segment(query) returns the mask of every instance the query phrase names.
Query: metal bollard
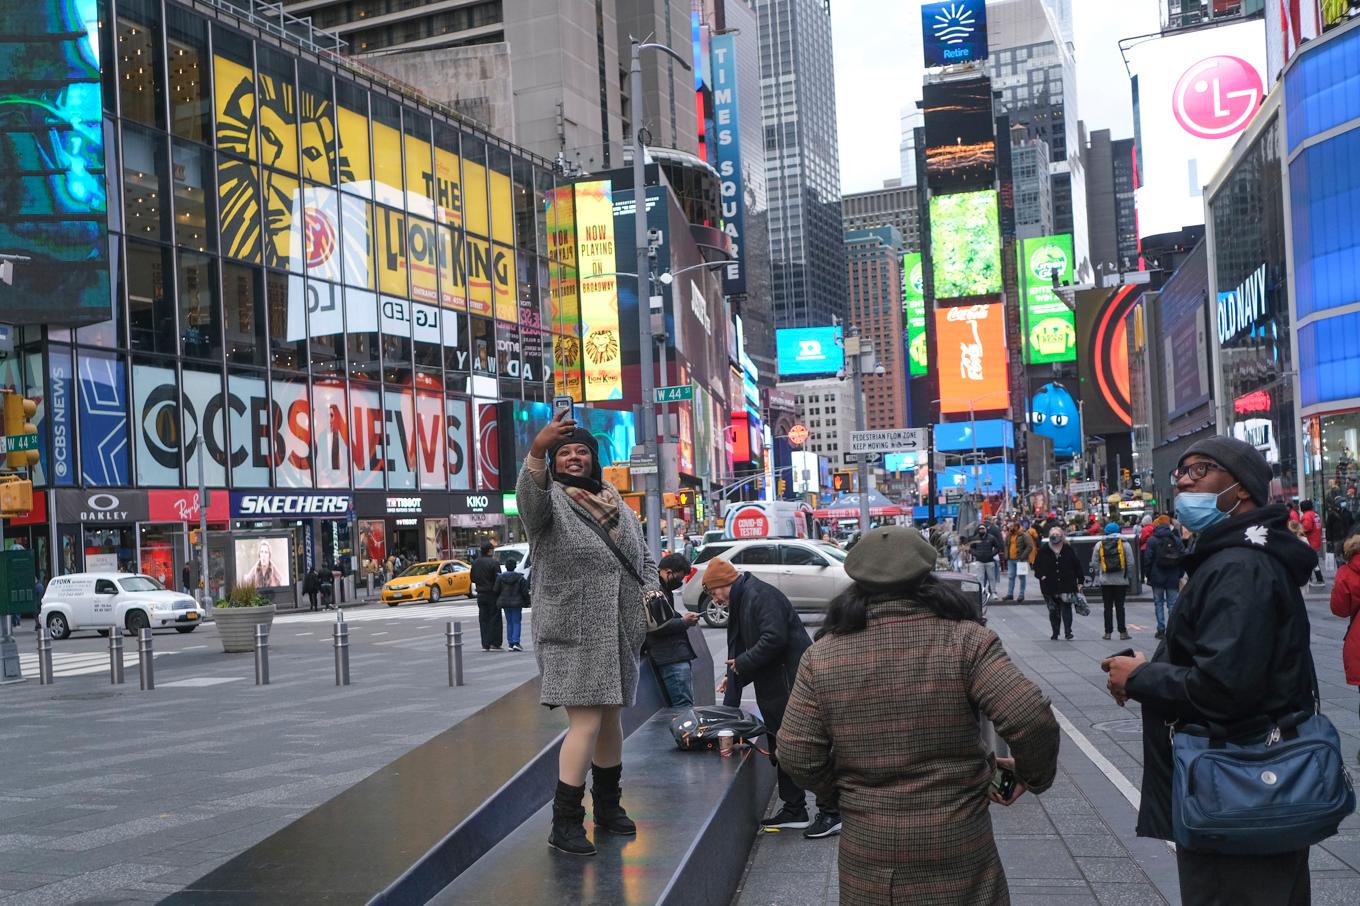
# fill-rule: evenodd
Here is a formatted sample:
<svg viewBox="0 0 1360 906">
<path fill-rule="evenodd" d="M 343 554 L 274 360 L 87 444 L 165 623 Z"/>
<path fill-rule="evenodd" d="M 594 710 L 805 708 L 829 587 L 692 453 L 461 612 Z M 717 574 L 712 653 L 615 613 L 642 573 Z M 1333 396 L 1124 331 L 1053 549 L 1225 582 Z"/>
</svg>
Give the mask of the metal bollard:
<svg viewBox="0 0 1360 906">
<path fill-rule="evenodd" d="M 269 666 L 269 626 L 265 624 L 257 624 L 255 628 L 255 679 L 256 685 L 270 685 Z"/>
<path fill-rule="evenodd" d="M 348 627 L 340 612 L 336 613 L 338 618 L 333 628 L 333 639 L 335 663 L 335 681 L 337 686 L 346 686 L 350 684 Z"/>
<path fill-rule="evenodd" d="M 109 635 L 110 683 L 116 685 L 124 683 L 125 668 L 124 655 L 124 648 L 120 630 L 115 627 L 110 630 Z"/>
<path fill-rule="evenodd" d="M 154 676 L 154 653 L 152 632 L 150 628 L 142 628 L 139 632 L 138 642 L 140 686 L 143 691 L 155 690 Z"/>
<path fill-rule="evenodd" d="M 52 640 L 49 632 L 46 627 L 41 627 L 38 636 L 37 650 L 39 665 L 39 681 L 41 685 L 51 685 L 54 681 L 52 659 Z"/>
<path fill-rule="evenodd" d="M 446 623 L 446 643 L 448 663 L 448 681 L 450 687 L 464 685 L 462 655 L 462 638 L 461 623 L 450 621 Z"/>
</svg>

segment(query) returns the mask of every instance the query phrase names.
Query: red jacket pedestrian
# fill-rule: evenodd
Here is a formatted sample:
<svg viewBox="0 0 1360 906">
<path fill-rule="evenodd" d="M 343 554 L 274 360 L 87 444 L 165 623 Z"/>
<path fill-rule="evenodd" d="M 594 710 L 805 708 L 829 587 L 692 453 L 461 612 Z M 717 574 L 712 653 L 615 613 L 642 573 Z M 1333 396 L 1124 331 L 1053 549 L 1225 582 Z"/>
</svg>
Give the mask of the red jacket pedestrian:
<svg viewBox="0 0 1360 906">
<path fill-rule="evenodd" d="M 1343 642 L 1342 660 L 1348 684 L 1360 686 L 1360 634 L 1355 631 L 1356 618 L 1360 611 L 1360 535 L 1354 535 L 1346 540 L 1343 550 L 1344 564 L 1338 569 L 1330 600 L 1330 607 L 1335 616 L 1351 620 Z"/>
</svg>

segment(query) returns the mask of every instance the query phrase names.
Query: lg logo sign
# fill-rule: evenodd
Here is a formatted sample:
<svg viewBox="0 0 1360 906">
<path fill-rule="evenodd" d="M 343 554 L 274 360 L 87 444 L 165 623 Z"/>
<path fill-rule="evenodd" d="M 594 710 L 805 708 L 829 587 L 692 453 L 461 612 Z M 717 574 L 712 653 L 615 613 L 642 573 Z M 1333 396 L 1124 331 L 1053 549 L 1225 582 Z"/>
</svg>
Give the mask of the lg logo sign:
<svg viewBox="0 0 1360 906">
<path fill-rule="evenodd" d="M 1175 86 L 1172 97 L 1173 110 L 1176 120 L 1186 132 L 1203 139 L 1221 139 L 1235 135 L 1246 127 L 1259 105 L 1264 93 L 1261 77 L 1248 61 L 1232 56 L 1213 56 L 1197 62 L 1185 72 Z"/>
</svg>

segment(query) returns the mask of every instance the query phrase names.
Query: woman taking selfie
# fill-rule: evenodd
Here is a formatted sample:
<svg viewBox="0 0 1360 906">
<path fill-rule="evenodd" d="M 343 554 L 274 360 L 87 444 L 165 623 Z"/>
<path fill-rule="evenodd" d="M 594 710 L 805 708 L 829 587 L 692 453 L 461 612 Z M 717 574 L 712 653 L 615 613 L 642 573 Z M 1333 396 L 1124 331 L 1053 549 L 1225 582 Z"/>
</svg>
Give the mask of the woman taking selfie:
<svg viewBox="0 0 1360 906">
<path fill-rule="evenodd" d="M 996 634 L 980 624 L 978 603 L 931 575 L 936 550 L 911 527 L 872 528 L 847 556 L 844 570 L 855 583 L 832 601 L 819 639 L 803 655 L 778 735 L 779 765 L 800 785 L 822 796 L 838 793 L 843 825 L 839 856 L 840 902 L 844 906 L 908 903 L 918 906 L 996 906 L 1009 902 L 1006 879 L 992 833 L 989 804 L 1011 805 L 1024 791 L 1043 792 L 1055 781 L 1060 731 L 1046 698 L 1009 660 Z M 980 738 L 979 715 L 990 718 L 1014 758 L 996 758 Z"/>
<path fill-rule="evenodd" d="M 596 849 L 585 834 L 583 801 L 588 768 L 593 776 L 592 795 L 595 830 L 626 836 L 637 832 L 620 803 L 622 731 L 619 711 L 633 703 L 638 677 L 638 656 L 647 628 L 642 594 L 657 587 L 657 573 L 638 519 L 612 486 L 603 481 L 596 439 L 563 411 L 535 436 L 517 483 L 517 501 L 531 547 L 532 636 L 541 676 L 541 704 L 566 708 L 569 725 L 561 750 L 549 845 L 571 855 L 595 855 Z"/>
</svg>

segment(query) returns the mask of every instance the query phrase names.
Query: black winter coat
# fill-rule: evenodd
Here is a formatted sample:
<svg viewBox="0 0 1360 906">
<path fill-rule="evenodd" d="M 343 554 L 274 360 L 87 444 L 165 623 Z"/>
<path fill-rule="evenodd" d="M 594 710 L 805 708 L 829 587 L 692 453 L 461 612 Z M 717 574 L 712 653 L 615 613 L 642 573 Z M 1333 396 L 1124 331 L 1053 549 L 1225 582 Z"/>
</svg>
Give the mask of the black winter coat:
<svg viewBox="0 0 1360 906">
<path fill-rule="evenodd" d="M 803 652 L 812 646 L 811 639 L 787 597 L 779 590 L 748 573 L 743 573 L 733 585 L 729 604 L 728 659 L 735 659 L 735 669 L 729 672 L 724 704 L 740 705 L 740 688 L 754 683 L 757 702 L 767 727 L 777 730 L 791 692 Z"/>
<path fill-rule="evenodd" d="M 696 660 L 697 656 L 688 638 L 688 627 L 683 619 L 676 611 L 671 593 L 664 590 L 647 596 L 646 603 L 656 628 L 648 631 L 643 649 L 656 667 Z"/>
<path fill-rule="evenodd" d="M 1142 552 L 1143 573 L 1149 586 L 1160 589 L 1177 589 L 1184 572 L 1184 562 L 1185 547 L 1179 536 L 1179 532 L 1173 531 L 1169 525 L 1158 525 L 1150 537 Z M 1182 558 L 1182 562 L 1174 566 L 1162 566 L 1157 563 L 1158 555 L 1163 546 L 1169 544 L 1174 553 Z"/>
<path fill-rule="evenodd" d="M 1171 840 L 1171 790 L 1172 758 L 1167 723 L 1212 723 L 1229 726 L 1311 708 L 1313 664 L 1309 642 L 1309 620 L 1300 590 L 1317 564 L 1317 555 L 1287 529 L 1288 511 L 1283 505 L 1272 505 L 1219 523 L 1202 532 L 1183 561 L 1190 577 L 1169 617 L 1165 638 L 1149 662 L 1133 671 L 1126 685 L 1128 696 L 1142 705 L 1144 756 L 1142 795 L 1137 828 L 1138 835 Z"/>
<path fill-rule="evenodd" d="M 1042 594 L 1047 597 L 1075 593 L 1083 582 L 1085 571 L 1070 542 L 1065 542 L 1057 554 L 1046 541 L 1039 546 L 1032 569 L 1033 574 L 1039 579 Z"/>
<path fill-rule="evenodd" d="M 475 586 L 475 590 L 478 595 L 494 595 L 494 591 L 497 580 L 501 573 L 501 565 L 495 556 L 479 556 L 471 565 L 470 574 L 471 580 Z"/>
<path fill-rule="evenodd" d="M 494 583 L 494 590 L 497 605 L 502 608 L 522 608 L 530 606 L 530 598 L 528 582 L 523 574 L 516 571 L 508 571 L 499 574 Z"/>
</svg>

